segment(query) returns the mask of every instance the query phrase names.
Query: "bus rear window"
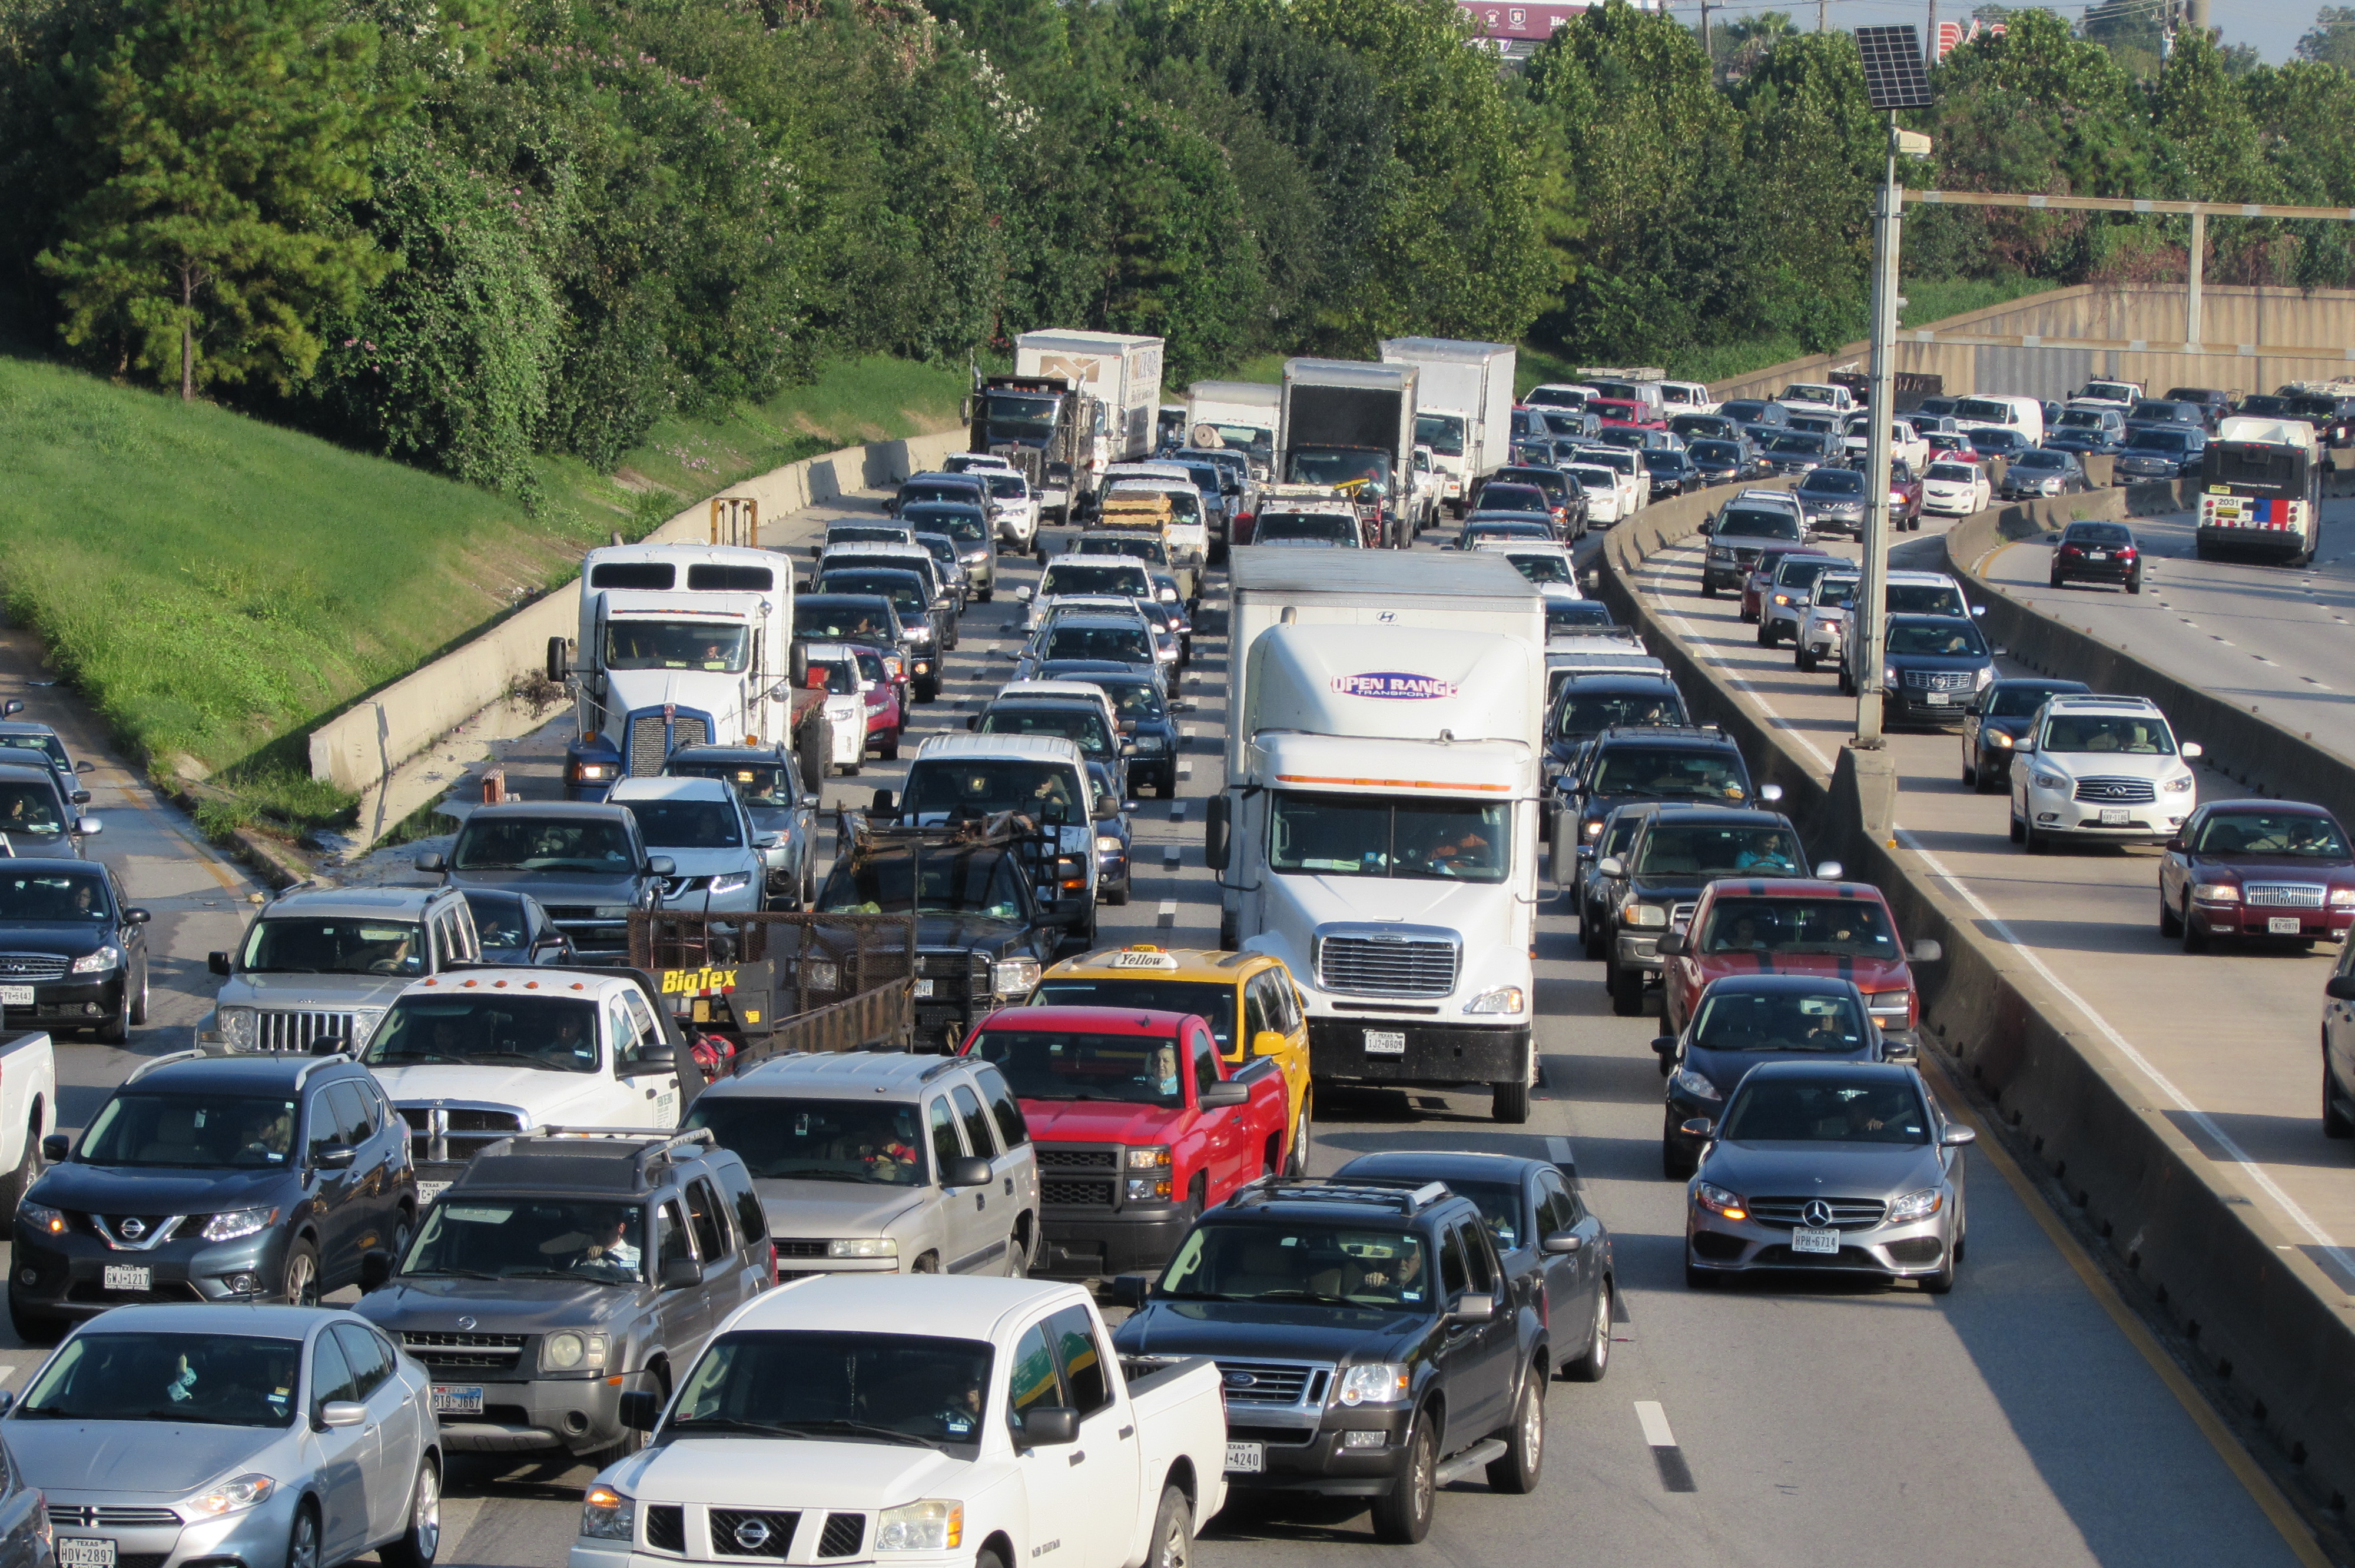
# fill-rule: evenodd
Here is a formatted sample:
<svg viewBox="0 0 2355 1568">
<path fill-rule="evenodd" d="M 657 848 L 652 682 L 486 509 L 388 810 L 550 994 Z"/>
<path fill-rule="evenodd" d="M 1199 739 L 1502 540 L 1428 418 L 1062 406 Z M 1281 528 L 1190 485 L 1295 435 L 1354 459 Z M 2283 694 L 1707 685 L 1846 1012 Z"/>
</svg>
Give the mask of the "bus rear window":
<svg viewBox="0 0 2355 1568">
<path fill-rule="evenodd" d="M 2279 450 L 2228 444 L 2211 444 L 2207 450 L 2203 478 L 2209 483 L 2228 485 L 2239 493 L 2292 497 L 2303 494 L 2307 487 L 2307 463 L 2303 454 Z"/>
</svg>

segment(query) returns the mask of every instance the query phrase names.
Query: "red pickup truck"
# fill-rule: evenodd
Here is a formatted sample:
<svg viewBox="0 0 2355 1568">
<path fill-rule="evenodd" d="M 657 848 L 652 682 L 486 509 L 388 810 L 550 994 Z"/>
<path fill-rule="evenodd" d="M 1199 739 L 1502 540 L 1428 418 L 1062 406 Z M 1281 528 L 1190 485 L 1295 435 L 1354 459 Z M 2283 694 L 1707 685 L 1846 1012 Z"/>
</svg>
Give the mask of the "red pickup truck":
<svg viewBox="0 0 2355 1568">
<path fill-rule="evenodd" d="M 1017 1007 L 999 1010 L 978 1022 L 964 1050 L 996 1064 L 1018 1098 L 1034 1146 L 1040 1186 L 1043 1247 L 1036 1272 L 1068 1277 L 1095 1277 L 1160 1267 L 1199 1215 L 1247 1182 L 1284 1169 L 1287 1089 L 1275 1060 L 1262 1055 L 1229 1073 L 1208 1022 L 1193 1014 L 1096 1007 Z"/>
<path fill-rule="evenodd" d="M 1710 982 L 1729 974 L 1771 973 L 1838 976 L 1857 984 L 1876 1024 L 1901 1047 L 1915 1044 L 1920 1003 L 1910 963 L 1937 961 L 1942 945 L 1927 938 L 1904 946 L 1881 891 L 1869 883 L 1823 880 L 1725 878 L 1708 885 L 1686 928 L 1663 938 L 1663 1015 L 1670 1033 L 1681 1031 Z"/>
</svg>

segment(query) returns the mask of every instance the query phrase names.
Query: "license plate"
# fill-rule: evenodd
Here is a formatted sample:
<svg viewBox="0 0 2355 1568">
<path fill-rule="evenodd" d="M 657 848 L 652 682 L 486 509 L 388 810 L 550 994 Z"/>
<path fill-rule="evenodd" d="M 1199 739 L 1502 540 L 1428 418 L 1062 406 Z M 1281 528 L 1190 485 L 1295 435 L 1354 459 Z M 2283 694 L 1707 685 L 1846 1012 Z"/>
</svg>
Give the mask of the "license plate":
<svg viewBox="0 0 2355 1568">
<path fill-rule="evenodd" d="M 1264 1445 L 1257 1442 L 1229 1442 L 1226 1446 L 1225 1469 L 1231 1473 L 1259 1473 L 1264 1470 Z M 109 1563 L 112 1560 L 110 1552 Z"/>
<path fill-rule="evenodd" d="M 153 1269 L 147 1266 L 108 1265 L 102 1268 L 102 1287 L 110 1290 L 149 1291 L 153 1287 Z"/>
<path fill-rule="evenodd" d="M 478 1385 L 450 1385 L 433 1384 L 432 1391 L 432 1405 L 436 1414 L 480 1414 L 484 1408 L 484 1389 Z"/>
<path fill-rule="evenodd" d="M 0 1005 L 17 1007 L 29 1007 L 35 1005 L 35 988 L 29 985 L 18 986 L 0 986 Z M 112 1542 L 92 1542 L 105 1545 L 112 1551 Z"/>
<path fill-rule="evenodd" d="M 1405 1034 L 1401 1032 L 1393 1032 L 1367 1030 L 1363 1033 L 1363 1044 L 1366 1054 L 1401 1055 L 1405 1054 Z"/>
<path fill-rule="evenodd" d="M 918 979 L 913 981 L 913 996 L 918 999 L 930 998 L 933 993 L 933 981 L 929 979 Z"/>
<path fill-rule="evenodd" d="M 1930 691 L 1923 694 L 1925 705 L 1942 706 L 1950 705 L 1951 698 L 1949 694 L 1940 691 Z"/>
<path fill-rule="evenodd" d="M 447 1181 L 434 1181 L 420 1180 L 417 1185 L 419 1204 L 429 1204 L 452 1184 Z"/>
<path fill-rule="evenodd" d="M 2105 807 L 2100 810 L 2099 821 L 2102 826 L 2127 826 L 2132 819 L 2126 808 Z"/>
<path fill-rule="evenodd" d="M 117 1568 L 117 1542 L 111 1539 L 59 1537 L 56 1543 L 57 1561 L 60 1568 Z"/>
<path fill-rule="evenodd" d="M 1792 1249 L 1795 1254 L 1836 1255 L 1839 1250 L 1839 1234 L 1837 1230 L 1797 1228 L 1793 1231 Z"/>
<path fill-rule="evenodd" d="M 2087 550 L 2084 557 L 2089 560 L 2105 560 L 2108 558 L 2108 552 L 2102 550 Z"/>
<path fill-rule="evenodd" d="M 2270 916 L 2267 921 L 2268 934 L 2294 936 L 2300 934 L 2303 924 L 2298 916 Z"/>
</svg>

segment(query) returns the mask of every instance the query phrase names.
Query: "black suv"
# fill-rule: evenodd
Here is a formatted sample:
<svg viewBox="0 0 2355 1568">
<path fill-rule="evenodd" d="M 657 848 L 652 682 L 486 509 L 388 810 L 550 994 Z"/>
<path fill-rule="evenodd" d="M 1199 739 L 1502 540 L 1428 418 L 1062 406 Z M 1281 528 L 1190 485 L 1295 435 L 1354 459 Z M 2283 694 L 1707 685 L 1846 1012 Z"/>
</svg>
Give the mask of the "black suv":
<svg viewBox="0 0 2355 1568">
<path fill-rule="evenodd" d="M 1593 876 L 1593 845 L 1613 810 L 1643 800 L 1742 807 L 1781 800 L 1780 786 L 1754 787 L 1738 747 L 1717 727 L 1613 726 L 1597 733 L 1556 786 L 1551 843 L 1560 847 L 1566 832 L 1578 847 L 1578 864 L 1571 880 L 1582 885 Z"/>
<path fill-rule="evenodd" d="M 1197 1222 L 1156 1284 L 1127 1275 L 1113 1281 L 1114 1300 L 1135 1308 L 1114 1335 L 1120 1354 L 1145 1359 L 1211 1356 L 1223 1375 L 1228 1423 L 1228 1488 L 1369 1499 L 1378 1539 L 1418 1542 L 1429 1532 L 1437 1489 L 1477 1467 L 1496 1490 L 1525 1494 L 1537 1485 L 1542 1451 L 1543 1399 L 1554 1362 L 1548 1330 L 1531 1295 L 1518 1300 L 1478 1206 L 1435 1181 L 1417 1189 L 1273 1177 L 1252 1183 Z"/>
<path fill-rule="evenodd" d="M 1592 874 L 1599 884 L 1594 901 L 1604 909 L 1609 943 L 1604 955 L 1606 980 L 1614 1013 L 1625 1017 L 1639 1014 L 1646 984 L 1660 974 L 1659 938 L 1684 930 L 1707 884 L 1717 879 L 1738 877 L 1801 877 L 1809 874 L 1804 847 L 1796 828 L 1784 814 L 1759 809 L 1663 805 L 1642 821 L 1624 854 L 1598 859 Z M 1824 862 L 1813 870 L 1818 878 L 1836 879 L 1842 874 L 1838 862 Z"/>
<path fill-rule="evenodd" d="M 1688 727 L 1691 720 L 1675 681 L 1665 673 L 1607 672 L 1589 674 L 1573 673 L 1562 682 L 1553 696 L 1546 727 L 1546 770 L 1556 779 L 1574 769 L 1588 746 L 1604 731 L 1617 727 Z"/>
<path fill-rule="evenodd" d="M 1081 681 L 1099 686 L 1111 697 L 1125 744 L 1129 747 L 1127 771 L 1131 789 L 1141 794 L 1149 789 L 1157 799 L 1169 800 L 1176 796 L 1178 755 L 1184 738 L 1171 715 L 1195 711 L 1191 700 L 1168 698 L 1157 674 L 1148 673 L 1131 665 L 1104 661 L 1056 660 L 1039 665 L 1037 679 Z"/>
<path fill-rule="evenodd" d="M 418 1210 L 408 1130 L 367 1069 L 346 1056 L 211 1055 L 192 1052 L 157 1058 L 134 1070 L 99 1110 L 75 1146 L 61 1133 L 43 1139 L 43 1159 L 55 1162 L 32 1186 L 17 1211 L 7 1295 L 12 1323 L 27 1342 L 44 1342 L 77 1319 L 130 1302 L 281 1302 L 305 1306 L 362 1277 L 368 1258 L 404 1250 Z"/>
<path fill-rule="evenodd" d="M 1733 499 L 1700 530 L 1709 540 L 1702 570 L 1701 593 L 1711 598 L 1723 589 L 1740 589 L 1765 547 L 1771 544 L 1803 544 L 1806 532 L 1801 503 L 1783 493 L 1744 492 Z"/>
<path fill-rule="evenodd" d="M 692 1364 L 715 1327 L 737 1307 L 775 1282 L 775 1260 L 762 1208 L 741 1157 L 717 1146 L 709 1130 L 670 1136 L 632 1132 L 554 1133 L 506 1139 L 485 1147 L 433 1204 L 402 1258 L 372 1261 L 364 1282 L 375 1288 L 354 1308 L 428 1367 L 445 1449 L 507 1453 L 538 1449 L 615 1458 L 641 1444 L 618 1414 L 624 1393 L 642 1390 L 666 1401 L 678 1374 Z"/>
<path fill-rule="evenodd" d="M 602 803 L 517 801 L 479 807 L 468 815 L 447 855 L 432 851 L 416 857 L 414 866 L 464 893 L 485 889 L 526 893 L 538 899 L 556 926 L 584 956 L 617 957 L 627 950 L 629 914 L 657 907 L 665 880 L 677 870 L 671 856 L 649 854 L 634 814 L 624 806 Z"/>
</svg>

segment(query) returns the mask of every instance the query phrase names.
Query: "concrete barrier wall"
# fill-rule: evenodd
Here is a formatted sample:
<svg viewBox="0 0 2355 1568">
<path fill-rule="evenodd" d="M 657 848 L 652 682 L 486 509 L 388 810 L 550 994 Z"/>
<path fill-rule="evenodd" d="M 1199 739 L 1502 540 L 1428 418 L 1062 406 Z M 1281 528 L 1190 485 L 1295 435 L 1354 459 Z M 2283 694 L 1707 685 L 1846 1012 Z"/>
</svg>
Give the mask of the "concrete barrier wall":
<svg viewBox="0 0 2355 1568">
<path fill-rule="evenodd" d="M 2040 1165 L 2126 1270 L 2148 1288 L 2241 1412 L 2272 1436 L 2319 1504 L 2336 1509 L 2355 1493 L 2355 1326 L 2348 1321 L 2349 1294 L 2321 1268 L 2305 1234 L 2286 1234 L 2216 1175 L 2217 1161 L 2181 1128 L 2113 1042 L 2094 1030 L 1956 890 L 1895 840 L 1863 831 L 1873 787 L 1894 788 L 1894 763 L 1886 754 L 1842 750 L 1828 780 L 1794 737 L 1704 658 L 1682 645 L 1632 588 L 1644 560 L 1693 534 L 1706 511 L 1656 507 L 1606 539 L 1600 594 L 1668 662 L 1700 719 L 1721 724 L 1743 748 L 1762 782 L 1776 782 L 1813 854 L 1842 859 L 1849 874 L 1882 887 L 1906 936 L 1939 939 L 1945 958 L 1919 970 L 1927 1040 L 1990 1098 L 2019 1154 Z M 2173 485 L 2049 500 L 1982 513 L 1956 528 L 1956 553 L 1974 559 L 2002 539 L 2045 532 L 2077 514 L 2121 515 L 2128 503 L 2156 511 L 2181 505 Z M 2003 600 L 1980 588 L 1999 642 Z"/>
<path fill-rule="evenodd" d="M 369 789 L 439 738 L 498 701 L 544 666 L 548 638 L 577 632 L 580 592 L 577 577 L 498 621 L 458 649 L 421 667 L 318 726 L 309 736 L 311 775 L 356 792 Z M 753 498 L 764 528 L 805 508 L 858 490 L 890 484 L 936 462 L 964 445 L 965 431 L 954 430 L 848 448 L 783 466 L 719 492 L 723 496 Z M 645 537 L 646 543 L 697 543 L 709 538 L 709 497 L 683 509 Z"/>
</svg>

